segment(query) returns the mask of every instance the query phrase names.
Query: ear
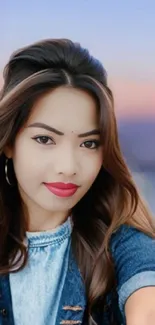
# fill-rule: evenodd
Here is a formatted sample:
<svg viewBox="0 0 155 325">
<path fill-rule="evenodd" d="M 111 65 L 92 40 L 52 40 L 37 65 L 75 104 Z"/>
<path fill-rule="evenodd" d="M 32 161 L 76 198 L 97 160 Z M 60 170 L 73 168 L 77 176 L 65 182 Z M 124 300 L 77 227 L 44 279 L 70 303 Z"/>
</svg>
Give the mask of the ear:
<svg viewBox="0 0 155 325">
<path fill-rule="evenodd" d="M 12 159 L 13 151 L 12 153 L 12 148 L 10 146 L 6 146 L 3 151 L 6 157 L 10 159 L 11 157 Z"/>
</svg>

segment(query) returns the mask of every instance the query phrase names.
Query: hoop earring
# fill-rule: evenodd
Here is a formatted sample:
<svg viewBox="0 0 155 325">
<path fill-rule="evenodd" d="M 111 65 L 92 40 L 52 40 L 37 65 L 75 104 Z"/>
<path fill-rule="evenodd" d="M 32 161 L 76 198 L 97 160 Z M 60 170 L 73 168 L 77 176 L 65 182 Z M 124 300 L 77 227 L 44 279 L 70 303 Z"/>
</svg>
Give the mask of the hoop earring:
<svg viewBox="0 0 155 325">
<path fill-rule="evenodd" d="M 11 186 L 13 186 L 13 185 L 10 181 L 8 175 L 8 163 L 9 159 L 7 158 L 6 157 L 5 166 L 5 175 L 7 183 Z"/>
</svg>

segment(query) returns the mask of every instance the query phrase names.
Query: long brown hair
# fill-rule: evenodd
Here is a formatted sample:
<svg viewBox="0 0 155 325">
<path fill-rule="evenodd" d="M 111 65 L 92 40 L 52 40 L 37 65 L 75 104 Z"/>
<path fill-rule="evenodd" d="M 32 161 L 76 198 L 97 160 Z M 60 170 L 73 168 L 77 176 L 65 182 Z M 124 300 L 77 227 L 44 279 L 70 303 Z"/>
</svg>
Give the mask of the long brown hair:
<svg viewBox="0 0 155 325">
<path fill-rule="evenodd" d="M 17 185 L 12 187 L 7 184 L 5 177 L 5 159 L 4 148 L 8 145 L 13 145 L 17 134 L 28 118 L 35 100 L 44 93 L 57 87 L 63 86 L 79 88 L 91 93 L 97 101 L 99 111 L 101 136 L 104 148 L 104 155 L 103 166 L 97 178 L 89 191 L 73 209 L 74 228 L 72 238 L 74 252 L 85 282 L 88 301 L 90 309 L 100 298 L 105 296 L 112 286 L 114 281 L 114 271 L 109 250 L 109 243 L 112 233 L 123 224 L 128 224 L 132 225 L 150 236 L 155 236 L 154 225 L 148 212 L 138 194 L 129 171 L 122 156 L 119 144 L 114 109 L 114 102 L 112 93 L 108 86 L 106 72 L 101 63 L 90 55 L 88 51 L 78 44 L 66 39 L 51 40 L 49 39 L 33 44 L 18 51 L 12 55 L 4 71 L 4 85 L 1 92 L 0 105 L 0 274 L 11 272 L 12 267 L 16 266 L 18 262 L 22 261 L 20 268 L 26 264 L 27 258 L 26 248 L 23 243 L 26 229 L 26 221 L 21 213 L 22 205 Z M 9 172 L 13 178 L 13 164 L 9 163 Z"/>
</svg>

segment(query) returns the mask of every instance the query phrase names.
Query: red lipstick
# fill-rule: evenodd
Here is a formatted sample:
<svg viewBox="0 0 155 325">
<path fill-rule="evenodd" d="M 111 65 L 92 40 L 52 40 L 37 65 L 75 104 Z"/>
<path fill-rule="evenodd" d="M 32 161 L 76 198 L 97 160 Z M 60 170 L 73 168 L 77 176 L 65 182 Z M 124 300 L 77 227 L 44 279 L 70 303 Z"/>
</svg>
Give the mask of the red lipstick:
<svg viewBox="0 0 155 325">
<path fill-rule="evenodd" d="M 54 183 L 44 183 L 44 184 L 50 192 L 51 192 L 57 196 L 62 197 L 69 197 L 73 195 L 74 195 L 78 188 L 79 187 L 75 184 L 71 183 L 66 183 L 56 182 Z"/>
</svg>

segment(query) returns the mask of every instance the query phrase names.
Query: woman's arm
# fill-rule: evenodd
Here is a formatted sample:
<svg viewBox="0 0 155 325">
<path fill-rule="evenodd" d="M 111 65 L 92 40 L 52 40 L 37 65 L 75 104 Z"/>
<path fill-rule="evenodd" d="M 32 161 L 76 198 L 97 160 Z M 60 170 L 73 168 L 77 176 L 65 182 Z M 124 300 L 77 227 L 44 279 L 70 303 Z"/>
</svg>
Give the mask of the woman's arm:
<svg viewBox="0 0 155 325">
<path fill-rule="evenodd" d="M 128 299 L 125 305 L 125 313 L 127 325 L 155 325 L 155 287 L 145 287 L 147 288 L 142 288 L 133 293 Z"/>
</svg>

